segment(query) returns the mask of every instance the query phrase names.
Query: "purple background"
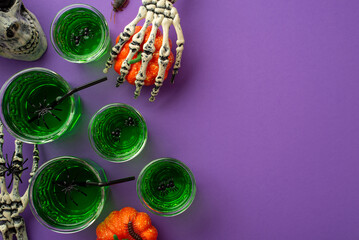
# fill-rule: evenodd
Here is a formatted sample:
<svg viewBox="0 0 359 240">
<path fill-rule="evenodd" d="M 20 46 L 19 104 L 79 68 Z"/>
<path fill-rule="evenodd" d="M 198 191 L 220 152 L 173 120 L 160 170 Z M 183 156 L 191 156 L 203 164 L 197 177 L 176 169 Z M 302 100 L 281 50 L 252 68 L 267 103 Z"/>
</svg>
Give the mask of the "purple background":
<svg viewBox="0 0 359 240">
<path fill-rule="evenodd" d="M 138 175 L 141 169 L 153 159 L 169 156 L 179 159 L 189 166 L 196 178 L 198 190 L 194 204 L 184 213 L 171 219 L 149 214 L 159 231 L 159 239 L 173 240 L 198 239 L 286 240 L 307 239 L 359 239 L 359 195 L 358 186 L 359 164 L 358 62 L 359 50 L 359 0 L 309 0 L 295 1 L 289 0 L 191 1 L 179 0 L 175 5 L 180 15 L 186 41 L 181 68 L 174 85 L 166 81 L 154 103 L 148 101 L 151 88 L 145 88 L 137 100 L 132 99 L 134 87 L 127 83 L 118 88 L 114 88 L 116 73 L 112 70 L 108 75 L 111 80 L 79 93 L 83 104 L 82 118 L 71 135 L 40 147 L 41 163 L 56 156 L 69 155 L 91 159 L 103 166 L 110 179 Z M 87 126 L 92 115 L 103 106 L 114 102 L 122 102 L 132 105 L 142 113 L 148 124 L 149 140 L 143 152 L 132 161 L 121 164 L 109 163 L 97 156 L 90 146 L 87 135 Z M 59 73 L 74 87 L 103 76 L 102 70 L 105 60 L 83 65 L 69 63 L 59 57 L 49 42 L 48 50 L 39 61 L 29 62 L 0 59 L 1 84 L 13 74 L 25 68 L 39 66 L 51 69 Z M 111 187 L 106 209 L 91 227 L 79 233 L 64 236 L 48 230 L 37 222 L 28 208 L 24 214 L 30 239 L 95 239 L 95 228 L 112 210 L 131 205 L 140 211 L 146 211 L 137 198 L 134 182 Z M 83 2 L 95 6 L 104 14 L 109 23 L 112 41 L 135 16 L 141 3 L 137 0 L 131 0 L 125 11 L 116 14 L 116 22 L 110 21 L 111 9 L 110 1 L 88 0 Z M 25 4 L 38 18 L 48 37 L 51 20 L 60 9 L 76 1 L 26 0 Z M 5 153 L 13 154 L 13 137 L 6 135 Z M 31 157 L 31 146 L 24 146 L 25 157 Z M 171 38 L 175 44 L 175 31 L 171 27 Z"/>
</svg>

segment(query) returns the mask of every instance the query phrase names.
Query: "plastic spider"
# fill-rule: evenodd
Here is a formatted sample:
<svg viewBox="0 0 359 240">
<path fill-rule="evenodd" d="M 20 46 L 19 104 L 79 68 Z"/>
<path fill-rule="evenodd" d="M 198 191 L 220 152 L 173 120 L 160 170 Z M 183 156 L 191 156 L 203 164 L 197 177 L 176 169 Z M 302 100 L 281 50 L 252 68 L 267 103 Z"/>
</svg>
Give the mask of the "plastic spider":
<svg viewBox="0 0 359 240">
<path fill-rule="evenodd" d="M 47 103 L 47 99 L 45 98 L 42 104 L 41 101 L 37 107 L 36 105 L 31 103 L 31 106 L 35 109 L 34 113 L 36 117 L 35 118 L 37 121 L 37 125 L 40 125 L 40 120 L 41 118 L 44 125 L 45 125 L 48 130 L 49 128 L 44 117 L 46 114 L 50 114 L 51 115 L 59 121 L 61 121 L 62 120 L 51 111 L 55 110 L 58 111 L 62 111 L 62 109 L 52 107 L 50 103 Z"/>
<path fill-rule="evenodd" d="M 124 121 L 126 122 L 124 122 L 127 127 L 136 126 L 136 121 L 131 117 L 127 117 L 129 118 Z"/>
<path fill-rule="evenodd" d="M 178 190 L 178 188 L 176 187 L 174 182 L 172 178 L 171 179 L 164 181 L 161 182 L 158 187 L 157 190 L 161 192 L 159 193 L 164 196 L 168 195 L 170 193 L 168 192 L 173 192 Z"/>
<path fill-rule="evenodd" d="M 6 168 L 7 176 L 11 175 L 11 174 L 13 175 L 11 179 L 10 183 L 8 186 L 9 189 L 13 181 L 14 175 L 17 177 L 18 177 L 19 181 L 22 183 L 21 177 L 20 177 L 23 171 L 24 171 L 29 168 L 28 167 L 24 168 L 21 166 L 26 163 L 28 159 L 24 160 L 26 161 L 21 161 L 17 159 L 14 158 L 15 152 L 14 153 L 10 164 L 9 162 L 7 153 L 6 156 L 7 165 Z"/>
<path fill-rule="evenodd" d="M 87 197 L 87 194 L 80 190 L 79 187 L 79 186 L 76 181 L 76 178 L 71 179 L 67 167 L 66 170 L 65 169 L 67 175 L 66 176 L 67 179 L 62 181 L 55 181 L 56 185 L 58 185 L 61 189 L 61 193 L 62 191 L 65 195 L 65 201 L 67 204 L 67 197 L 69 197 L 72 202 L 77 206 L 78 206 L 78 202 L 77 204 L 72 197 L 71 193 L 74 191 L 78 192 L 82 194 L 86 197 Z"/>
<path fill-rule="evenodd" d="M 113 138 L 115 141 L 119 141 L 120 139 L 121 134 L 121 130 L 118 128 L 115 129 L 115 130 L 111 132 L 111 134 Z"/>
</svg>

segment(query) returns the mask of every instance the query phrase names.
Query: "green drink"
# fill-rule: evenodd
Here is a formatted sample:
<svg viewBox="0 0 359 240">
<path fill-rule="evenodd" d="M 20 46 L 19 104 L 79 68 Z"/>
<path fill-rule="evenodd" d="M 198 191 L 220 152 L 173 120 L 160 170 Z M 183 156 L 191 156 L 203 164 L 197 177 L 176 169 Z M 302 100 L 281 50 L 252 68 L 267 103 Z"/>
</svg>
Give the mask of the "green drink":
<svg viewBox="0 0 359 240">
<path fill-rule="evenodd" d="M 77 63 L 86 63 L 100 58 L 105 52 L 109 46 L 110 41 L 108 25 L 103 15 L 98 10 L 91 6 L 84 4 L 74 4 L 66 7 L 59 11 L 52 22 L 51 29 L 51 41 L 58 54 L 66 60 Z"/>
<path fill-rule="evenodd" d="M 175 216 L 185 211 L 190 206 L 194 199 L 196 191 L 196 186 L 194 176 L 188 167 L 178 160 L 170 158 L 161 158 L 153 161 L 146 166 L 141 172 L 138 178 L 137 185 L 137 193 L 142 203 L 149 211 L 162 216 Z"/>
<path fill-rule="evenodd" d="M 70 96 L 58 105 L 53 108 L 48 106 L 55 101 L 57 97 L 61 97 L 71 90 L 69 84 L 58 74 L 50 70 L 43 68 L 32 68 L 21 71 L 13 76 L 5 83 L 1 89 L 1 120 L 9 132 L 15 137 L 25 142 L 32 143 L 44 143 L 52 141 L 59 137 L 65 132 L 71 129 L 80 116 L 76 110 L 79 103 L 74 96 Z"/>
<path fill-rule="evenodd" d="M 145 121 L 139 112 L 131 106 L 125 104 L 115 103 L 101 108 L 92 118 L 89 125 L 89 136 L 91 144 L 95 151 L 102 157 L 111 161 L 120 162 L 128 161 L 138 155 L 144 147 L 147 140 L 147 129 Z"/>
<path fill-rule="evenodd" d="M 52 230 L 58 232 L 76 232 L 84 229 L 93 223 L 100 214 L 104 205 L 106 192 L 107 187 L 90 186 L 80 185 L 86 181 L 97 182 L 106 182 L 107 180 L 104 171 L 98 165 L 93 162 L 87 161 L 78 158 L 67 156 L 51 159 L 40 167 L 30 183 L 30 196 L 31 210 L 40 223 Z"/>
</svg>

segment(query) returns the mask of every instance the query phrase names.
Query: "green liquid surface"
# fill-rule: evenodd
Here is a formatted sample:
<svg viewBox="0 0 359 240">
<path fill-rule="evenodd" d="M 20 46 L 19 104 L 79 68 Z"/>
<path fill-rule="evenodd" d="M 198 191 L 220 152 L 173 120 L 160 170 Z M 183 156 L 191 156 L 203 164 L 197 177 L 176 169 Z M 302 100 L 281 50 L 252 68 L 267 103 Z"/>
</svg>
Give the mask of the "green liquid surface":
<svg viewBox="0 0 359 240">
<path fill-rule="evenodd" d="M 64 95 L 69 91 L 69 87 L 62 82 L 58 80 L 56 76 L 50 73 L 37 71 L 31 71 L 18 76 L 8 86 L 3 96 L 2 109 L 4 118 L 9 128 L 17 135 L 26 139 L 47 139 L 49 136 L 61 131 L 64 127 L 68 127 L 69 123 L 67 122 L 73 110 L 72 104 L 74 104 L 74 97 L 69 97 L 58 105 L 52 110 L 43 115 L 39 113 L 45 106 L 52 103 L 56 98 Z M 35 117 L 35 120 L 31 122 L 29 120 Z"/>
<path fill-rule="evenodd" d="M 94 12 L 88 9 L 79 7 L 79 8 L 70 9 L 62 14 L 56 23 L 55 26 L 54 36 L 55 42 L 60 51 L 66 56 L 78 60 L 87 59 L 102 50 L 106 35 L 106 31 L 107 25 L 104 25 L 102 19 Z"/>
<path fill-rule="evenodd" d="M 146 125 L 142 117 L 135 111 L 126 107 L 112 106 L 97 114 L 93 120 L 90 130 L 90 134 L 92 138 L 92 143 L 99 154 L 110 160 L 126 160 L 131 158 L 143 148 L 147 138 L 147 130 Z"/>
<path fill-rule="evenodd" d="M 143 173 L 139 188 L 144 202 L 147 207 L 156 213 L 160 214 L 169 215 L 182 212 L 190 205 L 194 197 L 195 188 L 193 189 L 191 176 L 185 168 L 171 161 L 157 161 L 148 166 Z"/>
<path fill-rule="evenodd" d="M 80 227 L 92 220 L 97 213 L 102 200 L 104 188 L 93 186 L 78 186 L 75 182 L 82 182 L 91 181 L 93 182 L 106 181 L 106 178 L 101 179 L 87 166 L 80 162 L 69 159 L 56 161 L 46 166 L 37 177 L 34 181 L 32 191 L 33 205 L 39 217 L 49 225 L 56 228 L 65 229 L 71 229 Z M 65 188 L 63 184 L 65 182 L 69 185 L 75 185 L 71 191 L 66 192 Z"/>
</svg>

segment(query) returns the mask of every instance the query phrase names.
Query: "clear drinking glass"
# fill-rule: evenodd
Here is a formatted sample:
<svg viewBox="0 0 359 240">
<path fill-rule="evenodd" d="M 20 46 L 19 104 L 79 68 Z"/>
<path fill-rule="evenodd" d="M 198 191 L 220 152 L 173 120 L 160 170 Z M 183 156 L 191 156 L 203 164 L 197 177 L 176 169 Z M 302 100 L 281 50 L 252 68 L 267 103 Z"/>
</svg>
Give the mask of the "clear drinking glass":
<svg viewBox="0 0 359 240">
<path fill-rule="evenodd" d="M 80 116 L 78 107 L 79 103 L 77 96 L 71 96 L 53 108 L 49 107 L 57 98 L 62 96 L 69 92 L 71 88 L 67 82 L 58 74 L 48 69 L 42 68 L 30 68 L 19 72 L 11 77 L 2 87 L 0 91 L 1 111 L 0 117 L 2 122 L 10 134 L 16 138 L 28 143 L 35 143 L 39 144 L 53 141 L 72 128 Z"/>
<path fill-rule="evenodd" d="M 103 15 L 95 8 L 86 4 L 72 4 L 60 10 L 55 17 L 52 22 L 50 30 L 50 36 L 52 44 L 58 54 L 66 60 L 75 63 L 87 63 L 98 59 L 105 53 L 109 46 L 110 42 L 109 30 L 108 25 Z"/>
<path fill-rule="evenodd" d="M 30 184 L 30 208 L 34 215 L 41 224 L 53 231 L 63 233 L 71 233 L 80 231 L 91 225 L 97 218 L 100 214 L 104 206 L 107 191 L 107 187 L 91 186 L 83 184 L 87 181 L 96 182 L 106 182 L 107 180 L 104 170 L 94 162 L 70 156 L 62 156 L 48 161 L 41 166 L 33 177 Z"/>
<path fill-rule="evenodd" d="M 139 176 L 137 182 L 137 190 L 138 196 L 142 204 L 150 211 L 158 215 L 168 217 L 177 215 L 185 211 L 192 203 L 195 197 L 196 191 L 196 185 L 194 176 L 188 167 L 183 163 L 178 160 L 171 158 L 162 158 L 153 161 L 144 167 Z"/>
<path fill-rule="evenodd" d="M 120 103 L 114 103 L 105 106 L 98 111 L 91 119 L 88 132 L 91 144 L 95 151 L 102 157 L 110 161 L 117 162 L 124 162 L 132 159 L 140 153 L 144 147 L 147 140 L 147 129 L 145 121 L 141 114 L 134 108 L 128 105 Z"/>
</svg>

